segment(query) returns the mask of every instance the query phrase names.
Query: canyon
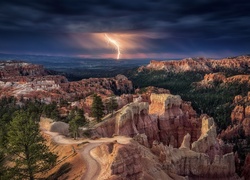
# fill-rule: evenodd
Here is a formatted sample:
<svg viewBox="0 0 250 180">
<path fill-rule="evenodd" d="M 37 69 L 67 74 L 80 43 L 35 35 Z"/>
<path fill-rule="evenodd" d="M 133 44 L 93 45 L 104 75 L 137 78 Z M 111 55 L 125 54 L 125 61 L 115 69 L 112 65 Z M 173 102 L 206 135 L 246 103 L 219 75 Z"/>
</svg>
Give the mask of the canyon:
<svg viewBox="0 0 250 180">
<path fill-rule="evenodd" d="M 224 144 L 221 140 L 217 139 L 216 128 L 213 119 L 206 115 L 198 116 L 192 108 L 190 103 L 182 101 L 180 97 L 169 94 L 151 94 L 150 99 L 152 103 L 142 102 L 134 102 L 127 105 L 115 113 L 113 117 L 108 117 L 98 124 L 92 129 L 92 136 L 98 137 L 127 136 L 133 137 L 140 145 L 134 142 L 128 154 L 124 157 L 120 157 L 113 160 L 116 167 L 112 166 L 111 171 L 112 177 L 121 178 L 144 179 L 146 175 L 152 178 L 156 176 L 153 172 L 143 173 L 143 169 L 149 168 L 144 164 L 138 164 L 137 161 L 144 161 L 143 158 L 149 161 L 153 161 L 147 159 L 149 155 L 157 157 L 157 162 L 167 176 L 171 179 L 175 179 L 174 175 L 179 178 L 187 176 L 191 179 L 199 178 L 202 179 L 208 179 L 214 177 L 222 179 L 237 179 L 238 177 L 235 172 L 235 165 L 234 163 L 235 157 L 231 147 Z M 133 157 L 130 152 L 135 152 L 135 162 L 133 163 L 132 158 L 127 165 L 126 156 Z M 105 156 L 112 156 L 114 152 L 99 150 L 103 153 L 106 152 Z M 120 151 L 128 152 L 127 147 L 122 146 Z M 100 149 L 104 149 L 109 145 L 104 145 Z M 141 151 L 135 149 L 139 146 Z M 152 162 L 149 164 L 156 164 Z"/>
<path fill-rule="evenodd" d="M 124 75 L 118 75 L 113 78 L 91 78 L 73 82 L 69 82 L 66 77 L 59 75 L 48 75 L 42 65 L 35 65 L 27 63 L 16 61 L 10 61 L 8 62 L 2 62 L 0 65 L 1 66 L 0 71 L 0 97 L 5 97 L 13 96 L 19 99 L 22 98 L 30 99 L 28 98 L 36 99 L 40 99 L 46 103 L 50 103 L 54 101 L 58 102 L 62 99 L 72 101 L 86 98 L 88 96 L 93 94 L 93 92 L 105 96 L 111 95 L 115 93 L 121 94 L 122 93 L 131 93 L 133 90 L 132 82 L 128 80 Z"/>
<path fill-rule="evenodd" d="M 231 120 L 233 125 L 222 131 L 217 135 L 216 124 L 213 118 L 205 114 L 198 114 L 193 108 L 191 102 L 182 100 L 181 96 L 172 94 L 168 89 L 153 87 L 154 86 L 134 89 L 133 82 L 123 75 L 118 75 L 111 78 L 95 78 L 83 79 L 79 81 L 69 82 L 67 78 L 61 75 L 51 75 L 41 66 L 18 61 L 0 62 L 0 98 L 13 96 L 19 99 L 36 99 L 47 104 L 54 102 L 59 103 L 64 100 L 72 106 L 76 106 L 83 109 L 89 115 L 93 99 L 91 94 L 96 93 L 102 98 L 103 102 L 112 96 L 116 99 L 118 106 L 114 112 L 106 115 L 99 124 L 89 118 L 90 125 L 82 128 L 80 132 L 89 136 L 82 136 L 76 140 L 69 138 L 68 124 L 63 122 L 45 121 L 42 116 L 40 123 L 41 131 L 52 151 L 59 153 L 60 163 L 50 170 L 46 176 L 53 177 L 54 172 L 59 172 L 60 166 L 64 163 L 70 163 L 73 167 L 62 176 L 78 179 L 111 179 L 115 180 L 122 179 L 203 179 L 227 179 L 231 180 L 240 179 L 237 173 L 239 158 L 233 147 L 227 140 L 235 136 L 239 135 L 239 131 L 243 130 L 245 137 L 250 135 L 249 121 L 250 113 L 249 103 L 250 95 L 245 96 L 239 95 L 235 97 L 234 102 L 235 107 L 231 114 Z M 139 72 L 145 69 L 156 70 L 163 70 L 167 72 L 203 71 L 207 73 L 202 81 L 193 83 L 193 86 L 204 88 L 213 88 L 215 83 L 224 84 L 235 82 L 249 83 L 249 75 L 239 75 L 227 77 L 222 73 L 213 71 L 223 68 L 235 68 L 242 72 L 246 70 L 250 62 L 249 56 L 241 56 L 233 59 L 211 60 L 202 58 L 198 59 L 186 59 L 179 61 L 156 62 L 152 61 L 148 66 L 139 68 Z M 247 174 L 249 167 L 249 155 L 243 168 L 243 175 Z M 64 107 L 67 113 L 69 107 Z"/>
</svg>

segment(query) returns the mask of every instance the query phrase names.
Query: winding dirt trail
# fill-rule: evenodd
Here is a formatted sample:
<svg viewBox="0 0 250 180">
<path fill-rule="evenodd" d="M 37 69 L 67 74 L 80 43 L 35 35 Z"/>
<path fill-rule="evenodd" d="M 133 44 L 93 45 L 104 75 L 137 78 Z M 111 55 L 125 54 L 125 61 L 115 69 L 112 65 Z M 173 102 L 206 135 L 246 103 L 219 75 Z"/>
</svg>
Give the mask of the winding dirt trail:
<svg viewBox="0 0 250 180">
<path fill-rule="evenodd" d="M 51 138 L 55 143 L 60 144 L 68 144 L 66 145 L 75 144 L 79 144 L 85 142 L 87 143 L 79 150 L 79 152 L 83 158 L 83 159 L 86 164 L 87 169 L 85 174 L 81 177 L 81 180 L 97 180 L 101 171 L 101 167 L 99 163 L 91 154 L 91 150 L 98 146 L 99 146 L 103 143 L 108 142 L 112 142 L 116 140 L 118 143 L 123 144 L 127 144 L 130 142 L 131 138 L 122 136 L 118 136 L 111 138 L 102 138 L 95 140 L 87 139 L 83 139 L 75 140 L 70 138 L 66 138 L 66 137 L 57 133 L 52 132 L 44 130 L 43 132 L 51 136 Z"/>
<path fill-rule="evenodd" d="M 81 178 L 81 180 L 92 180 L 97 179 L 100 173 L 101 169 L 100 164 L 91 156 L 90 151 L 96 147 L 102 144 L 103 143 L 91 143 L 87 145 L 81 153 L 83 158 L 86 163 L 87 168 L 86 172 Z"/>
<path fill-rule="evenodd" d="M 122 144 L 126 144 L 130 142 L 131 138 L 122 136 L 115 136 L 117 137 L 109 138 L 102 138 L 95 140 L 88 140 L 89 142 L 90 143 L 86 145 L 84 149 L 81 153 L 83 158 L 86 163 L 87 167 L 87 171 L 86 171 L 85 175 L 82 176 L 81 180 L 97 180 L 101 171 L 101 167 L 99 163 L 91 154 L 91 150 L 98 146 L 99 146 L 103 143 L 108 142 L 112 142 L 116 140 L 117 142 Z"/>
</svg>

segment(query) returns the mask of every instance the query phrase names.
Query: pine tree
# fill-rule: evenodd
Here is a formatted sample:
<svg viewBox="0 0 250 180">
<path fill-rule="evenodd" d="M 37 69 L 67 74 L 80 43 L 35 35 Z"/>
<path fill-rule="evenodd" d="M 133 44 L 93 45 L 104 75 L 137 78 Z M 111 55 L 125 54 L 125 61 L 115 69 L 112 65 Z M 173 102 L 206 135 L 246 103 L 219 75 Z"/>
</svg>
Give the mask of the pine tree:
<svg viewBox="0 0 250 180">
<path fill-rule="evenodd" d="M 71 120 L 69 122 L 69 130 L 71 134 L 74 138 L 75 140 L 78 136 L 79 127 L 81 126 L 81 118 L 78 117 L 80 116 L 77 116 L 75 117 Z"/>
<path fill-rule="evenodd" d="M 114 109 L 115 111 L 118 107 L 118 104 L 116 99 L 115 96 L 111 96 L 105 103 L 105 107 L 107 111 L 107 113 L 111 113 L 113 117 L 113 115 Z"/>
<path fill-rule="evenodd" d="M 71 133 L 71 134 L 74 138 L 75 140 L 79 134 L 78 131 L 80 126 L 84 126 L 82 125 L 86 124 L 86 120 L 84 115 L 84 111 L 77 108 L 73 109 L 70 113 L 70 116 L 71 120 L 69 122 L 69 129 Z"/>
<path fill-rule="evenodd" d="M 91 109 L 91 113 L 93 117 L 95 117 L 98 122 L 100 122 L 102 117 L 104 116 L 104 107 L 101 97 L 95 94 L 93 96 L 93 101 Z"/>
<path fill-rule="evenodd" d="M 57 156 L 50 152 L 48 148 L 44 143 L 44 140 L 40 134 L 39 129 L 38 123 L 33 120 L 30 116 L 30 114 L 24 111 L 19 111 L 15 113 L 14 117 L 10 123 L 10 124 L 7 136 L 8 144 L 8 156 L 13 158 L 9 160 L 15 164 L 10 168 L 10 174 L 13 176 L 12 179 L 28 179 L 33 180 L 37 174 L 45 171 L 51 168 L 55 164 Z"/>
</svg>

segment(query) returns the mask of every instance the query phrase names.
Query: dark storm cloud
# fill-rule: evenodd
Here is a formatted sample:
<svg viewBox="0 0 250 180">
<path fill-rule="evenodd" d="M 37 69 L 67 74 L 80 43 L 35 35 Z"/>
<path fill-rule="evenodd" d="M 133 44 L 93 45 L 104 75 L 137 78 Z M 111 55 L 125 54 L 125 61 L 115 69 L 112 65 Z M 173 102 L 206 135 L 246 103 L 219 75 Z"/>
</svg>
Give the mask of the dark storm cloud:
<svg viewBox="0 0 250 180">
<path fill-rule="evenodd" d="M 233 51 L 235 48 L 235 53 L 246 53 L 250 50 L 248 41 L 250 36 L 250 2 L 247 0 L 239 0 L 235 1 L 225 0 L 158 0 L 135 0 L 131 1 L 125 0 L 38 0 L 30 0 L 0 0 L 0 38 L 2 41 L 0 44 L 1 49 L 8 50 L 4 43 L 8 44 L 12 50 L 18 49 L 18 44 L 24 43 L 23 49 L 32 47 L 38 51 L 41 49 L 46 52 L 46 42 L 48 47 L 54 47 L 54 51 L 70 53 L 80 52 L 80 49 L 75 50 L 73 46 L 68 47 L 66 42 L 68 34 L 75 33 L 110 32 L 122 32 L 129 33 L 136 32 L 140 33 L 147 32 L 166 34 L 164 37 L 146 38 L 147 44 L 151 44 L 150 48 L 147 52 L 181 52 L 186 53 L 202 51 L 215 51 L 224 50 Z M 44 43 L 38 45 L 32 42 L 39 40 Z M 64 41 L 55 48 L 53 43 Z M 58 38 L 66 38 L 62 41 Z M 11 47 L 11 43 L 16 44 Z M 23 37 L 21 39 L 18 34 Z"/>
</svg>

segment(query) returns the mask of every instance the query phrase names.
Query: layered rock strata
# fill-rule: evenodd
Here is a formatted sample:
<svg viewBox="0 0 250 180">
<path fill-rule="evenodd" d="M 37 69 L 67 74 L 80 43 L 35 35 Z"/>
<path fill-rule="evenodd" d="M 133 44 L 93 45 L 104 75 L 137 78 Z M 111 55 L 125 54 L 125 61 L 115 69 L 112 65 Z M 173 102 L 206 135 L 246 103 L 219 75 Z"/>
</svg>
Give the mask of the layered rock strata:
<svg viewBox="0 0 250 180">
<path fill-rule="evenodd" d="M 205 74 L 204 79 L 202 81 L 193 83 L 193 84 L 197 89 L 208 88 L 214 88 L 214 87 L 219 85 L 222 86 L 226 86 L 227 84 L 234 83 L 243 83 L 250 84 L 250 75 L 237 75 L 229 77 L 227 77 L 222 73 L 208 73 L 210 74 Z"/>
<path fill-rule="evenodd" d="M 231 113 L 231 125 L 227 129 L 222 131 L 220 135 L 219 133 L 219 137 L 225 139 L 231 139 L 234 137 L 238 137 L 243 135 L 248 136 L 250 136 L 250 107 L 249 103 L 250 95 L 250 91 L 247 96 L 243 97 L 241 95 L 235 96 L 234 100 L 234 104 L 235 106 Z"/>
<path fill-rule="evenodd" d="M 218 60 L 213 59 L 201 58 L 187 58 L 182 60 L 178 60 L 158 61 L 152 60 L 149 65 L 145 67 L 141 67 L 140 66 L 139 71 L 143 71 L 144 69 L 159 70 L 163 70 L 167 72 L 180 72 L 195 71 L 212 72 L 217 71 L 221 69 L 236 69 L 239 71 L 247 71 L 250 66 L 250 56 L 237 56 L 239 57 L 231 58 L 226 58 Z"/>
<path fill-rule="evenodd" d="M 175 148 L 171 145 L 164 145 L 162 142 L 154 141 L 151 148 L 148 148 L 147 136 L 143 134 L 136 135 L 130 143 L 125 145 L 116 142 L 110 143 L 105 143 L 100 146 L 93 149 L 91 153 L 98 161 L 101 165 L 102 169 L 98 179 L 110 179 L 114 180 L 123 179 L 147 179 L 151 180 L 158 179 L 165 179 L 180 180 L 189 179 L 191 180 L 196 179 L 205 180 L 212 179 L 233 180 L 240 179 L 235 172 L 235 157 L 232 152 L 226 153 L 223 150 L 223 146 L 216 137 L 215 125 L 213 119 L 203 115 L 202 120 L 201 135 L 198 140 L 191 143 L 191 138 L 190 134 L 186 134 L 180 147 L 181 148 Z M 211 152 L 213 152 L 213 156 L 211 156 Z"/>
<path fill-rule="evenodd" d="M 48 103 L 52 101 L 59 101 L 63 99 L 70 101 L 73 101 L 77 99 L 83 99 L 92 94 L 97 93 L 103 95 L 111 95 L 115 93 L 128 93 L 132 92 L 133 88 L 132 82 L 128 80 L 124 75 L 118 75 L 113 78 L 96 78 L 84 79 L 80 81 L 70 82 L 63 76 L 55 75 L 53 76 L 49 75 L 44 76 L 21 76 L 15 77 L 15 79 L 10 81 L 6 81 L 2 79 L 0 82 L 0 98 L 6 96 L 14 96 L 18 98 L 22 97 L 27 98 L 36 98 Z"/>
<path fill-rule="evenodd" d="M 156 94 L 152 93 L 151 96 L 151 105 L 147 102 L 134 102 L 129 104 L 125 106 L 120 110 L 115 113 L 113 117 L 108 116 L 103 122 L 95 126 L 92 131 L 93 136 L 107 137 L 111 137 L 114 135 L 123 135 L 133 137 L 138 134 L 143 134 L 143 133 L 147 136 L 150 146 L 155 139 L 163 143 L 168 145 L 170 144 L 175 147 L 180 146 L 184 136 L 186 133 L 190 133 L 192 142 L 198 139 L 200 135 L 200 131 L 201 123 L 195 112 L 190 105 L 190 103 L 184 102 L 181 100 L 180 96 L 176 96 L 169 94 Z"/>
</svg>

